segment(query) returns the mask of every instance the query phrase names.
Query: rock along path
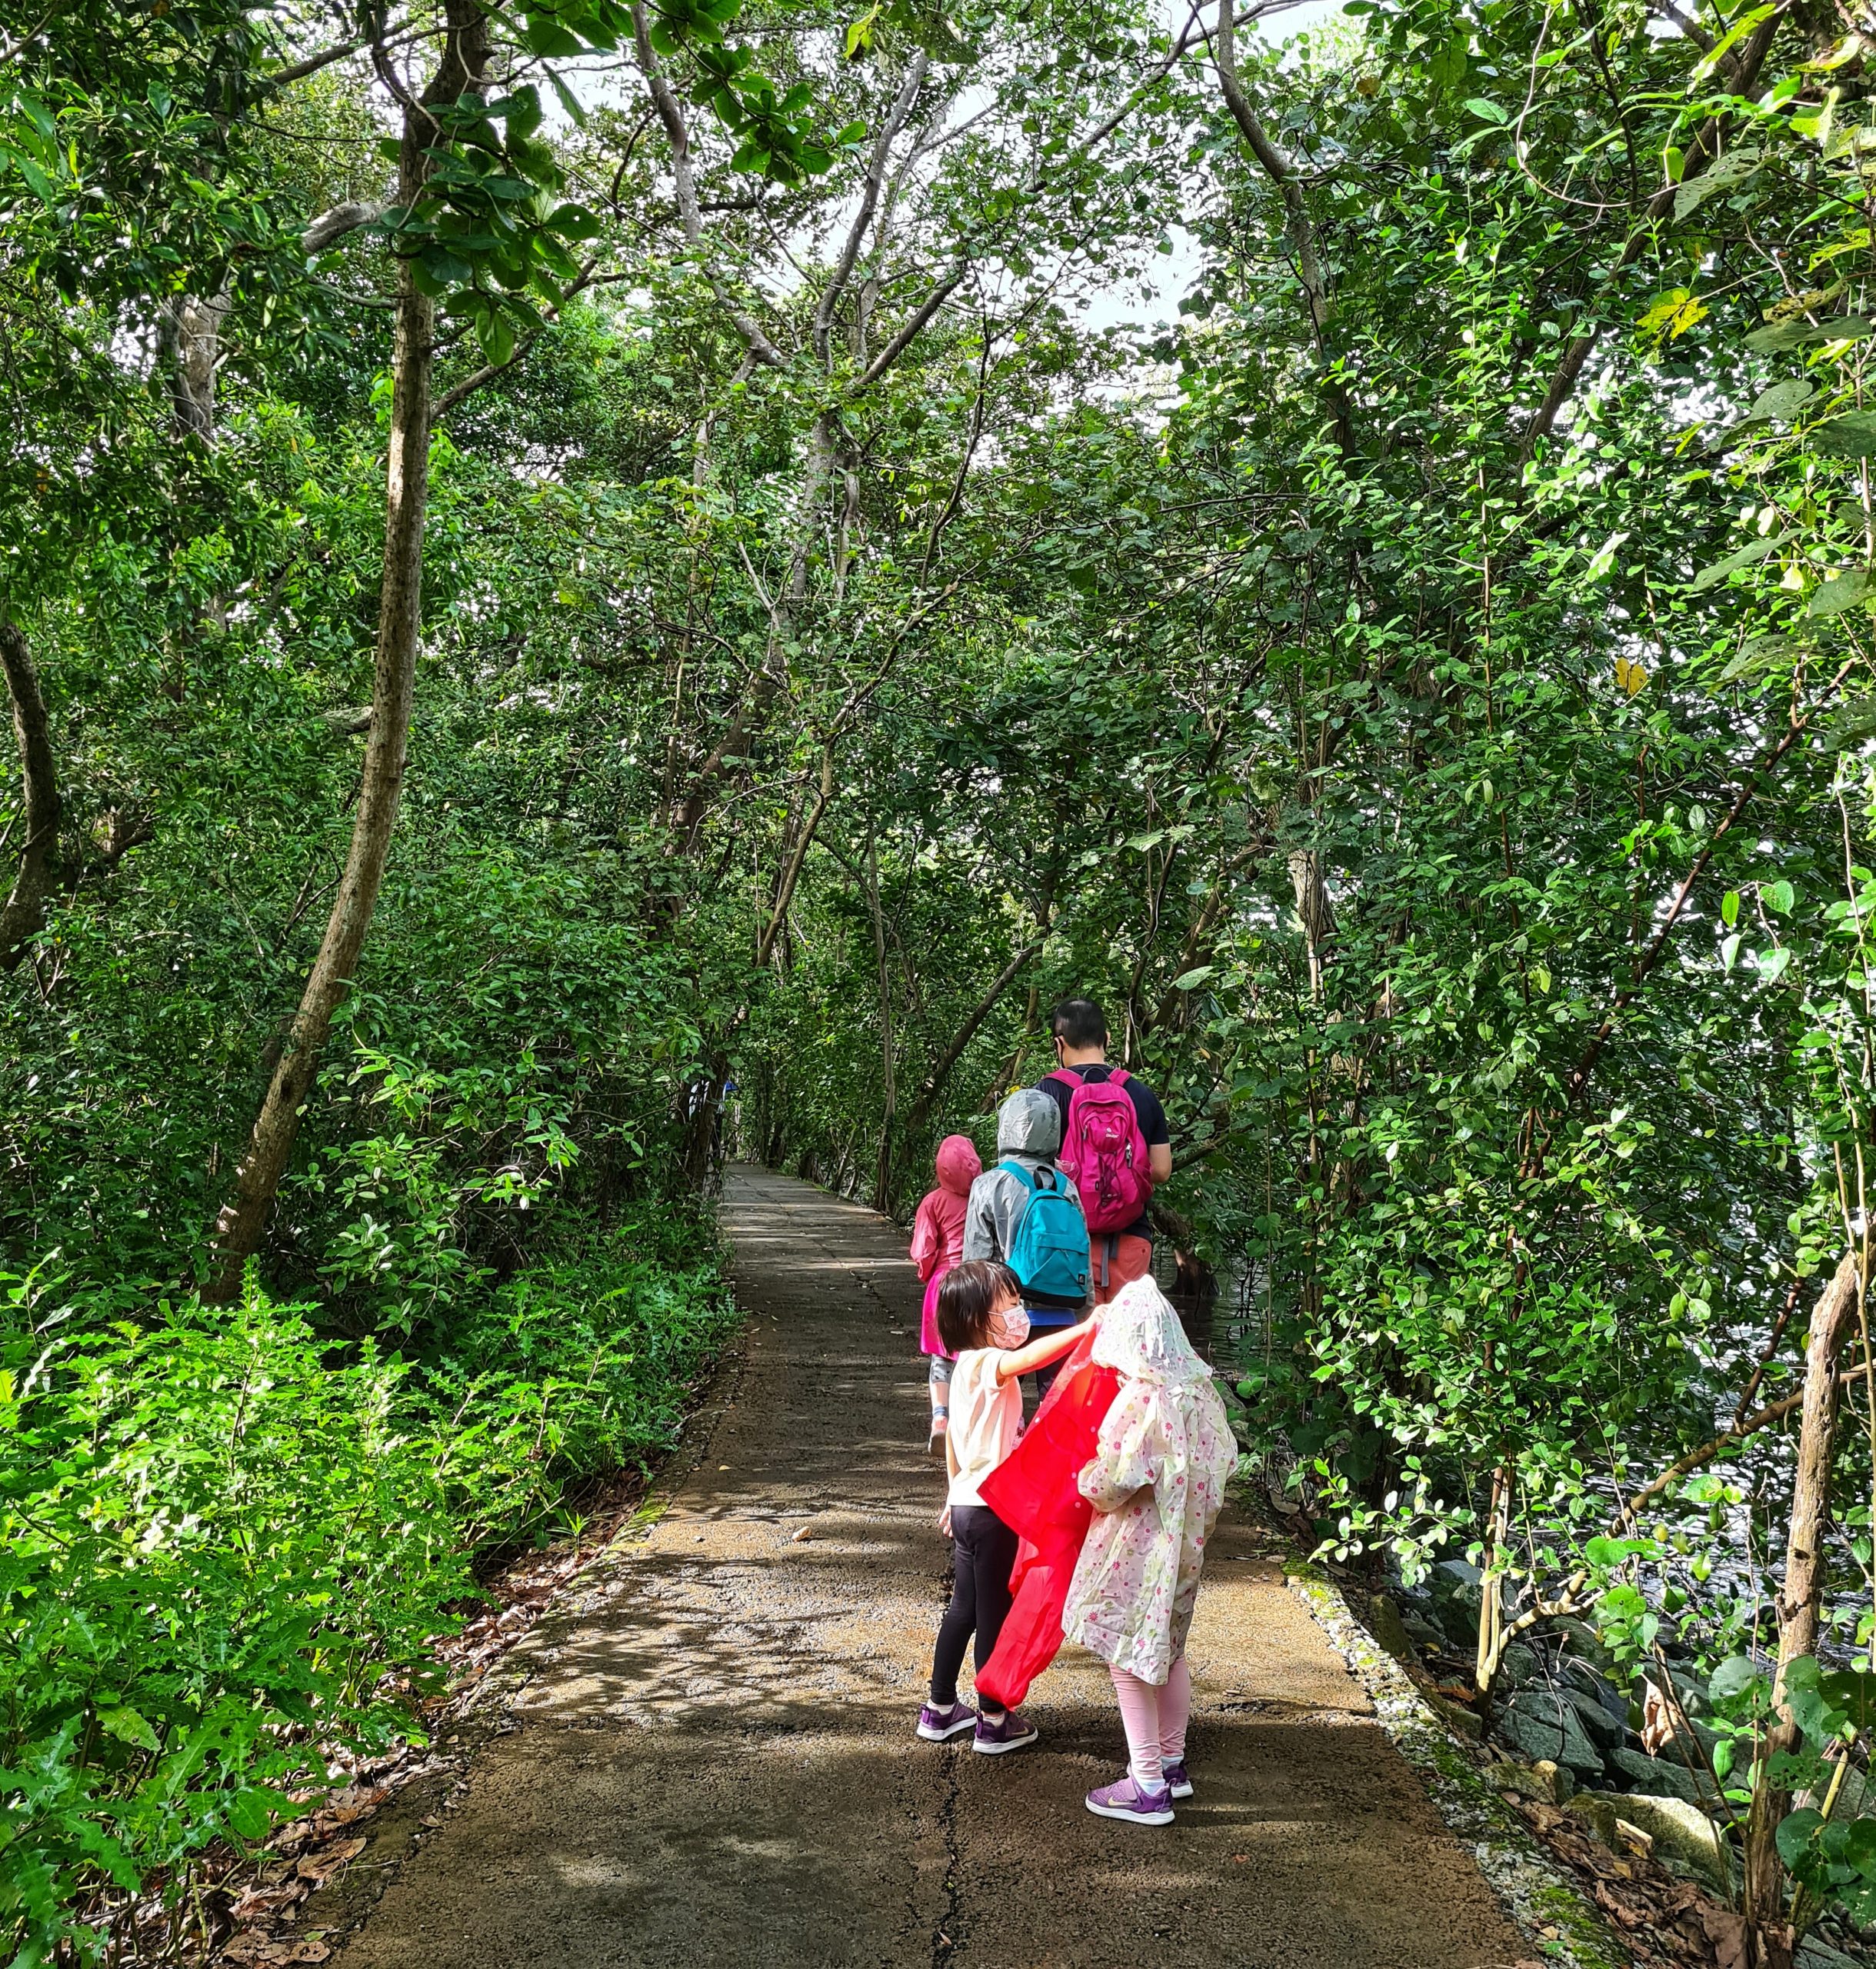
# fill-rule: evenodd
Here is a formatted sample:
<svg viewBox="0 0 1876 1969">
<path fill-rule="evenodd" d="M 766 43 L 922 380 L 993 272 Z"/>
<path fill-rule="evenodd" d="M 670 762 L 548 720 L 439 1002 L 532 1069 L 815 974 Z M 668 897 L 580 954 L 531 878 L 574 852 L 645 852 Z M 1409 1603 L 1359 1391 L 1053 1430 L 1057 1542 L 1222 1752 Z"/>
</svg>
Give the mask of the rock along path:
<svg viewBox="0 0 1876 1969">
<path fill-rule="evenodd" d="M 918 1288 L 898 1233 L 881 1216 L 772 1173 L 732 1168 L 724 1208 L 738 1295 L 750 1318 L 740 1369 L 694 1429 L 708 1441 L 648 1532 L 618 1545 L 579 1607 L 530 1638 L 528 1679 L 473 1766 L 459 1808 L 405 1860 L 339 1961 L 342 1969 L 587 1969 L 587 1965 L 943 1965 L 945 1969 L 1486 1969 L 1527 1955 L 1484 1881 L 1368 1714 L 1365 1695 L 1290 1592 L 1253 1528 L 1225 1524 L 1213 1543 L 1190 1647 L 1197 1692 L 1190 1755 L 1198 1793 L 1166 1831 L 1117 1825 L 1086 1813 L 1081 1794 L 1120 1769 L 1123 1739 L 1104 1671 L 1074 1648 L 1040 1681 L 1029 1707 L 1043 1734 L 1036 1747 L 996 1759 L 919 1743 L 911 1733 L 948 1579 L 948 1548 L 932 1524 L 943 1485 L 925 1448 L 923 1366 L 916 1356 Z"/>
</svg>

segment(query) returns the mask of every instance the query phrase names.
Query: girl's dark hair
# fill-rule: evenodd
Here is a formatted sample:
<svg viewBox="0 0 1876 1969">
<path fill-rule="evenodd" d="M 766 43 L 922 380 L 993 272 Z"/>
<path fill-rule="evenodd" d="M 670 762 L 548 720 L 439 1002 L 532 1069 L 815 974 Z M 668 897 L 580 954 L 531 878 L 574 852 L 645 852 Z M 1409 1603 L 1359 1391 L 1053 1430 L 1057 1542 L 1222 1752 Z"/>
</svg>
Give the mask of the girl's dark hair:
<svg viewBox="0 0 1876 1969">
<path fill-rule="evenodd" d="M 943 1344 L 953 1355 L 988 1345 L 988 1321 L 991 1309 L 1000 1297 L 1012 1294 L 1020 1298 L 1021 1288 L 1015 1274 L 1006 1264 L 989 1261 L 968 1261 L 958 1264 L 947 1273 L 940 1283 L 936 1305 L 937 1326 Z"/>
</svg>

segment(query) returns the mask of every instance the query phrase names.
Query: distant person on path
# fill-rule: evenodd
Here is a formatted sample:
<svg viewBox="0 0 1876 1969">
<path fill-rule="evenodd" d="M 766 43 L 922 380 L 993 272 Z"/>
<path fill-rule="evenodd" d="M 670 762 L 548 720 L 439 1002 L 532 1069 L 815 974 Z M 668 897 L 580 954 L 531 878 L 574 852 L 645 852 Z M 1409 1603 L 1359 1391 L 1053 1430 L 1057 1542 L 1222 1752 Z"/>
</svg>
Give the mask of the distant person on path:
<svg viewBox="0 0 1876 1969">
<path fill-rule="evenodd" d="M 928 1700 L 921 1711 L 915 1734 L 928 1741 L 941 1742 L 966 1729 L 974 1729 L 974 1751 L 998 1755 L 1035 1742 L 1038 1734 L 1020 1711 L 983 1704 L 981 1714 L 958 1700 L 957 1681 L 967 1642 L 975 1634 L 975 1658 L 980 1670 L 990 1657 L 1012 1601 L 1008 1579 L 1017 1555 L 1018 1535 L 981 1501 L 978 1485 L 1014 1448 L 1022 1420 L 1019 1376 L 1057 1362 L 1073 1350 L 1087 1328 L 1071 1324 L 1031 1341 L 1015 1277 L 1001 1264 L 966 1261 L 945 1274 L 936 1298 L 941 1340 L 955 1357 L 951 1385 L 951 1421 L 945 1438 L 948 1501 L 938 1522 L 954 1541 L 954 1590 L 937 1636 Z"/>
<path fill-rule="evenodd" d="M 1088 1304 L 1088 1238 L 1075 1185 L 1055 1161 L 1061 1140 L 1058 1110 L 1048 1094 L 1026 1088 L 1010 1094 L 998 1111 L 998 1164 L 980 1175 L 971 1186 L 966 1214 L 963 1257 L 1006 1263 L 1018 1277 L 1030 1323 L 1039 1330 L 1069 1326 L 1079 1318 Z M 1052 1372 L 1038 1378 L 1045 1392 Z"/>
<path fill-rule="evenodd" d="M 1062 1631 L 1109 1664 L 1130 1754 L 1125 1776 L 1086 1795 L 1087 1808 L 1098 1815 L 1148 1826 L 1171 1823 L 1174 1801 L 1193 1795 L 1185 1755 L 1191 1687 L 1185 1655 L 1207 1540 L 1219 1514 L 1237 1450 L 1225 1411 L 1205 1365 L 1193 1350 L 1174 1308 L 1150 1278 L 1131 1281 L 1096 1318 L 1092 1361 L 1118 1372 L 1121 1388 L 1100 1424 L 1096 1454 L 1079 1473 L 1078 1489 L 1095 1510 L 1065 1603 Z"/>
<path fill-rule="evenodd" d="M 1142 1081 L 1105 1062 L 1109 1034 L 1105 1014 L 1092 1001 L 1076 998 L 1056 1005 L 1051 1018 L 1057 1067 L 1038 1084 L 1058 1110 L 1061 1126 L 1059 1161 L 1076 1184 L 1090 1232 L 1094 1304 L 1104 1306 L 1129 1281 L 1149 1274 L 1152 1258 L 1152 1227 L 1148 1208 L 1154 1188 L 1169 1180 L 1173 1168 L 1168 1124 L 1159 1098 Z"/>
<path fill-rule="evenodd" d="M 929 1381 L 931 1417 L 928 1450 L 947 1432 L 952 1361 L 937 1327 L 937 1301 L 941 1280 L 963 1258 L 965 1214 L 971 1188 L 981 1172 L 981 1158 L 969 1137 L 952 1134 L 941 1141 L 935 1158 L 937 1185 L 921 1201 L 914 1223 L 909 1254 L 925 1286 L 920 1348 L 930 1358 Z"/>
</svg>

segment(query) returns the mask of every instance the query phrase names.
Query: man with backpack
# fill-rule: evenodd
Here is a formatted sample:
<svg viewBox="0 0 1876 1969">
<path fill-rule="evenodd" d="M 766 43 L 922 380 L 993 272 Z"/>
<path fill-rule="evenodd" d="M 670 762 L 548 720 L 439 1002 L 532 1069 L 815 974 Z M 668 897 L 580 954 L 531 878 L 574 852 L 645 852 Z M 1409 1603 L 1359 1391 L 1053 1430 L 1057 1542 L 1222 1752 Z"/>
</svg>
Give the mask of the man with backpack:
<svg viewBox="0 0 1876 1969">
<path fill-rule="evenodd" d="M 1025 1088 L 1008 1096 L 998 1111 L 998 1162 L 974 1179 L 967 1201 L 962 1250 L 963 1260 L 991 1260 L 1007 1264 L 1017 1277 L 1030 1325 L 1038 1329 L 1073 1325 L 1082 1317 L 1089 1301 L 1089 1241 L 1075 1184 L 1056 1163 L 1061 1131 L 1057 1105 L 1047 1093 Z M 1038 1377 L 1044 1388 L 1055 1375 L 1052 1367 Z"/>
<path fill-rule="evenodd" d="M 1052 1100 L 1061 1119 L 1059 1163 L 1076 1189 L 1089 1233 L 1094 1304 L 1108 1304 L 1122 1285 L 1149 1272 L 1153 1252 L 1149 1204 L 1154 1188 L 1169 1178 L 1173 1171 L 1169 1131 L 1162 1104 L 1151 1089 L 1125 1070 L 1106 1065 L 1108 1029 L 1101 1008 L 1088 999 L 1077 998 L 1056 1005 L 1051 1020 L 1058 1065 L 1036 1089 Z"/>
</svg>

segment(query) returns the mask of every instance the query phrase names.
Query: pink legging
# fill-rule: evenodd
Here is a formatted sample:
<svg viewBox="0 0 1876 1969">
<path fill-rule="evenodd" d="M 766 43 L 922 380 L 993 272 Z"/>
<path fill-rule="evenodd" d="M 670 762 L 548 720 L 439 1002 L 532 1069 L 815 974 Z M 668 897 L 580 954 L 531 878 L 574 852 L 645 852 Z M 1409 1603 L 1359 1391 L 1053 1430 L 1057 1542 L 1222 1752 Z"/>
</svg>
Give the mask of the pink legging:
<svg viewBox="0 0 1876 1969">
<path fill-rule="evenodd" d="M 1129 1773 L 1141 1787 L 1156 1791 L 1163 1784 L 1163 1765 L 1183 1760 L 1191 1704 L 1191 1684 L 1186 1660 L 1182 1654 L 1172 1663 L 1165 1683 L 1155 1685 L 1115 1666 L 1110 1668 L 1130 1753 Z"/>
</svg>

